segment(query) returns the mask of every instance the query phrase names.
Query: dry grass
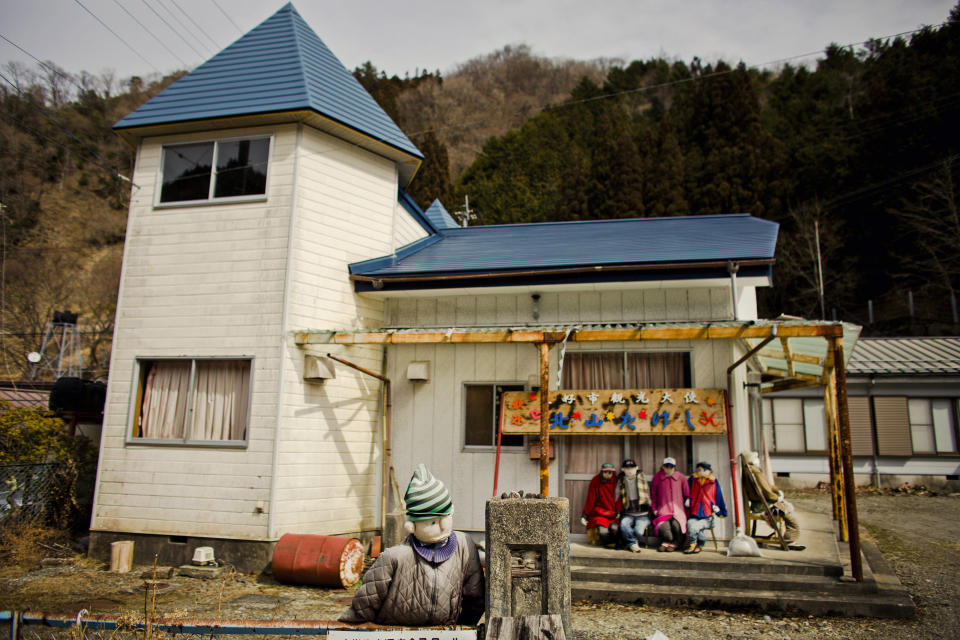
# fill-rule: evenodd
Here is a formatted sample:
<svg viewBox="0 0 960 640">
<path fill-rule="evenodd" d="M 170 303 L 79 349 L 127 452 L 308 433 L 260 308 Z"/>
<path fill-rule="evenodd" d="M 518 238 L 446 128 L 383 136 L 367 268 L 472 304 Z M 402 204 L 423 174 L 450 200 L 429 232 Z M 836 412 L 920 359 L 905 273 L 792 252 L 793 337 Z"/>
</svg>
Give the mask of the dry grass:
<svg viewBox="0 0 960 640">
<path fill-rule="evenodd" d="M 42 559 L 49 557 L 71 557 L 76 554 L 69 547 L 70 539 L 66 532 L 46 527 L 30 521 L 3 522 L 0 528 L 0 577 L 20 575 L 39 566 Z"/>
</svg>

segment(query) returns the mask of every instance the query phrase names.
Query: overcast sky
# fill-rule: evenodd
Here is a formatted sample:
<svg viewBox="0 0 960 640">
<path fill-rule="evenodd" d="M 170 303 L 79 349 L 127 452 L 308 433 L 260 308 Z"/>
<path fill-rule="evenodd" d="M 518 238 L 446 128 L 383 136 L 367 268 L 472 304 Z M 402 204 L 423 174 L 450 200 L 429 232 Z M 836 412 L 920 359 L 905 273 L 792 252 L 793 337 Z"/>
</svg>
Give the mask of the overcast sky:
<svg viewBox="0 0 960 640">
<path fill-rule="evenodd" d="M 460 2 L 453 0 L 297 0 L 294 5 L 307 22 L 350 70 L 368 60 L 378 68 L 399 75 L 419 69 L 450 71 L 458 64 L 510 44 L 528 44 L 536 55 L 586 60 L 600 57 L 630 60 L 661 56 L 688 61 L 695 55 L 706 61 L 722 59 L 754 66 L 823 50 L 828 43 L 849 44 L 944 22 L 956 0 L 507 0 Z M 31 57 L 52 61 L 69 72 L 87 71 L 96 74 L 112 69 L 119 78 L 195 67 L 273 14 L 286 0 L 0 0 L 0 35 L 25 51 L 0 38 L 0 61 L 37 65 Z"/>
</svg>

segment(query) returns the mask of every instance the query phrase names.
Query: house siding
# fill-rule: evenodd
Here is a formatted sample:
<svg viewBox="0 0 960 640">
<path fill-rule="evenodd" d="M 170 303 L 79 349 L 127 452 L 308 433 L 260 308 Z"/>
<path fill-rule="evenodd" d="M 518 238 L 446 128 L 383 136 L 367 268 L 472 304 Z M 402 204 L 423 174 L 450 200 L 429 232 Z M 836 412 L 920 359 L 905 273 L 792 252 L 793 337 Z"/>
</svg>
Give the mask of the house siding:
<svg viewBox="0 0 960 640">
<path fill-rule="evenodd" d="M 485 500 L 492 495 L 496 450 L 463 450 L 463 388 L 466 383 L 524 383 L 540 374 L 536 345 L 522 344 L 392 345 L 388 351 L 387 375 L 394 381 L 392 464 L 401 483 L 408 479 L 418 463 L 423 462 L 450 487 L 455 505 L 457 529 L 484 530 Z M 538 323 L 591 322 L 685 321 L 730 318 L 731 310 L 730 290 L 690 288 L 541 294 Z M 533 321 L 533 300 L 529 294 L 399 298 L 390 301 L 388 313 L 391 327 L 421 327 L 520 326 Z M 734 359 L 733 343 L 725 341 L 672 341 L 642 344 L 629 342 L 567 343 L 566 351 L 677 351 L 689 353 L 693 387 L 726 387 L 726 368 Z M 521 489 L 539 493 L 539 467 L 526 450 L 501 450 L 498 491 Z M 728 495 L 731 489 L 728 465 L 721 464 L 729 458 L 726 437 L 694 437 L 694 460 L 710 460 Z M 407 364 L 414 361 L 429 361 L 431 373 L 427 382 L 406 381 Z M 554 459 L 550 468 L 550 493 L 559 496 L 560 468 Z M 555 386 L 559 349 L 555 345 L 550 352 L 551 387 Z M 718 523 L 717 534 L 726 533 Z"/>
<path fill-rule="evenodd" d="M 344 350 L 334 347 L 302 350 L 294 344 L 290 333 L 299 330 L 381 326 L 384 302 L 354 294 L 348 274 L 347 264 L 389 253 L 396 244 L 394 224 L 398 176 L 393 162 L 305 126 L 301 138 L 296 183 L 297 198 L 291 258 L 291 276 L 285 344 L 283 400 L 274 493 L 274 538 L 287 533 L 335 534 L 373 530 L 379 526 L 380 488 L 380 380 L 336 363 L 336 378 L 320 383 L 303 381 L 304 353 L 323 356 L 330 352 L 376 373 L 382 369 L 382 347 L 372 346 Z"/>
<path fill-rule="evenodd" d="M 145 139 L 139 151 L 130 211 L 92 526 L 93 530 L 271 541 L 290 531 L 329 534 L 370 530 L 379 526 L 379 381 L 338 364 L 336 379 L 317 384 L 303 381 L 304 351 L 293 343 L 292 332 L 308 328 L 375 327 L 382 323 L 384 302 L 355 295 L 348 277 L 347 264 L 387 253 L 398 243 L 393 235 L 398 173 L 393 162 L 308 127 L 281 126 Z M 253 358 L 248 442 L 244 448 L 199 447 L 129 443 L 126 438 L 138 357 L 239 357 Z M 266 201 L 183 207 L 154 207 L 163 144 L 260 134 L 273 134 Z M 344 357 L 375 372 L 382 367 L 382 347 L 360 347 Z"/>
<path fill-rule="evenodd" d="M 103 430 L 96 497 L 91 526 L 92 530 L 259 539 L 267 537 L 267 516 L 252 507 L 268 504 L 275 417 L 275 382 L 278 372 L 277 336 L 280 326 L 296 127 L 287 126 L 161 137 L 144 140 L 139 150 L 130 207 Z M 247 446 L 239 449 L 127 443 L 138 358 L 175 357 L 240 357 L 252 358 L 252 394 Z M 163 144 L 263 134 L 273 134 L 266 201 L 179 207 L 154 207 Z"/>
</svg>

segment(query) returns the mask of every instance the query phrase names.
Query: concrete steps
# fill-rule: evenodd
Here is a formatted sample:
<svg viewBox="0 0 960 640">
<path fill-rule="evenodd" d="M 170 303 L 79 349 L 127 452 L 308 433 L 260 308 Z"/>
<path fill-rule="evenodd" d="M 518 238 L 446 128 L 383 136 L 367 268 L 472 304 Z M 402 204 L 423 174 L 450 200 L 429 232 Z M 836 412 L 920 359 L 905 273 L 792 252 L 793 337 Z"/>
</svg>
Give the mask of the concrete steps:
<svg viewBox="0 0 960 640">
<path fill-rule="evenodd" d="M 745 609 L 773 612 L 798 612 L 811 615 L 866 616 L 892 618 L 910 617 L 916 614 L 915 605 L 882 559 L 877 549 L 865 549 L 864 581 L 859 583 L 843 575 L 844 567 L 839 560 L 810 562 L 798 552 L 781 553 L 779 558 L 728 558 L 722 553 L 713 551 L 691 556 L 675 553 L 665 554 L 646 549 L 641 554 L 571 550 L 571 584 L 573 600 L 630 602 L 669 607 L 691 606 L 700 608 Z M 875 576 L 870 560 L 880 567 Z"/>
</svg>

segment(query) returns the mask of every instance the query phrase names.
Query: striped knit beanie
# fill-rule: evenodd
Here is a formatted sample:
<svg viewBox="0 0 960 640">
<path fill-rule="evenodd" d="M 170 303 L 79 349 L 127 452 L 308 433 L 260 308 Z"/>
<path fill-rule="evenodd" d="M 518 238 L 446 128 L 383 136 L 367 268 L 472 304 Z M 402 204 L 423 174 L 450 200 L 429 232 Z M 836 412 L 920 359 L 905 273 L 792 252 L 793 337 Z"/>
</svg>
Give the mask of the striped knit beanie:
<svg viewBox="0 0 960 640">
<path fill-rule="evenodd" d="M 422 462 L 417 467 L 409 483 L 404 497 L 407 519 L 412 522 L 450 515 L 452 511 L 452 502 L 449 492 L 443 483 L 434 477 Z"/>
</svg>

